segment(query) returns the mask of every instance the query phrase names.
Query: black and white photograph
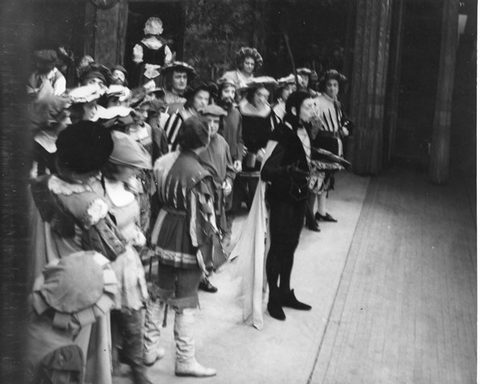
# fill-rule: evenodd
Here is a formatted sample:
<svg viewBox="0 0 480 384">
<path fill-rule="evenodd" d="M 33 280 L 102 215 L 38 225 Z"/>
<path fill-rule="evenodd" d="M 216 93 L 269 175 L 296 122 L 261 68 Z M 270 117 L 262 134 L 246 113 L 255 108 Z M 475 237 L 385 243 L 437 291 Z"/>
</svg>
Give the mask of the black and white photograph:
<svg viewBox="0 0 480 384">
<path fill-rule="evenodd" d="M 478 383 L 477 215 L 477 0 L 3 0 L 0 5 L 0 383 L 11 384 L 471 384 Z"/>
</svg>

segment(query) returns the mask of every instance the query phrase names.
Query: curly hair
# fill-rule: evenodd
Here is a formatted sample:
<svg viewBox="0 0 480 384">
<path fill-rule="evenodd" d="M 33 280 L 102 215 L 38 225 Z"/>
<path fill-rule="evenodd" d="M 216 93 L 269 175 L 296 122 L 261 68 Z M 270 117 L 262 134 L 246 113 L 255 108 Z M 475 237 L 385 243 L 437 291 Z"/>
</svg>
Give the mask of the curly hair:
<svg viewBox="0 0 480 384">
<path fill-rule="evenodd" d="M 240 50 L 236 52 L 235 56 L 237 68 L 240 69 L 243 67 L 243 62 L 244 64 L 245 59 L 249 57 L 254 59 L 255 63 L 255 70 L 258 70 L 263 64 L 263 59 L 259 52 L 254 48 L 248 47 L 241 47 Z"/>
<path fill-rule="evenodd" d="M 332 79 L 337 80 L 337 81 L 339 85 L 339 90 L 343 90 L 343 86 L 344 86 L 347 80 L 346 76 L 345 76 L 334 69 L 330 69 L 325 72 L 322 77 L 319 81 L 319 91 L 324 92 L 326 88 L 326 85 L 327 81 Z"/>
</svg>

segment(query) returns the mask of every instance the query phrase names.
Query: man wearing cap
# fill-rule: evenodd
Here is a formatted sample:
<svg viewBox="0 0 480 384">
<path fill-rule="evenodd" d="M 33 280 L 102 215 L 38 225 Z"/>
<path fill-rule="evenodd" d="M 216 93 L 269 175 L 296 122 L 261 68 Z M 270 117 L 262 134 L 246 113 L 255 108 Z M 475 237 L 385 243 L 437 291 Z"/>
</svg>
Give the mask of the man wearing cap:
<svg viewBox="0 0 480 384">
<path fill-rule="evenodd" d="M 192 116 L 198 116 L 198 110 L 208 105 L 210 98 L 210 89 L 206 84 L 202 83 L 194 89 L 189 89 L 185 95 L 187 99 L 183 107 L 170 116 L 165 125 L 164 129 L 169 147 L 171 152 L 178 149 L 178 141 L 181 125 L 187 119 Z"/>
<path fill-rule="evenodd" d="M 162 69 L 162 76 L 164 76 L 165 88 L 165 101 L 168 107 L 167 113 L 172 114 L 176 112 L 184 106 L 183 105 L 186 101 L 184 94 L 187 88 L 187 86 L 193 79 L 195 75 L 195 69 L 185 62 L 175 61 Z"/>
<path fill-rule="evenodd" d="M 61 95 L 66 91 L 66 80 L 64 76 L 56 67 L 58 59 L 57 54 L 55 50 L 40 50 L 35 52 L 36 71 L 32 73 L 28 80 L 27 87 L 27 93 L 37 98 L 42 98 L 43 96 L 54 95 L 56 96 Z"/>
<path fill-rule="evenodd" d="M 206 120 L 210 129 L 210 142 L 206 150 L 198 156 L 202 165 L 213 177 L 215 190 L 215 197 L 214 201 L 217 224 L 222 234 L 222 242 L 224 246 L 228 246 L 231 236 L 231 227 L 228 227 L 226 219 L 226 211 L 231 208 L 231 196 L 235 172 L 230 154 L 230 149 L 225 139 L 217 133 L 221 124 L 221 119 L 227 114 L 225 110 L 215 105 L 208 105 L 199 110 L 200 116 Z M 206 276 L 200 283 L 199 288 L 208 292 L 216 292 L 217 288 L 213 286 Z"/>
</svg>

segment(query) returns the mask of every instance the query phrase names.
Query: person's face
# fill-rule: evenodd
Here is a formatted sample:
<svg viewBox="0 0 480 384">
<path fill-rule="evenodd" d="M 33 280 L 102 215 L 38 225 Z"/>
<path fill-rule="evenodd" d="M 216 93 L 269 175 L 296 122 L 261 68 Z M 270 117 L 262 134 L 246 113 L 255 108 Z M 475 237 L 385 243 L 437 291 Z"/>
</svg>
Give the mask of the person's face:
<svg viewBox="0 0 480 384">
<path fill-rule="evenodd" d="M 299 84 L 300 88 L 306 89 L 308 87 L 309 81 L 309 76 L 304 74 L 300 74 L 299 77 Z"/>
<path fill-rule="evenodd" d="M 235 87 L 231 86 L 226 86 L 226 87 L 222 89 L 221 98 L 224 101 L 229 103 L 233 103 L 233 100 L 234 102 L 236 92 Z"/>
<path fill-rule="evenodd" d="M 133 119 L 136 124 L 143 124 L 146 120 L 148 117 L 148 109 L 145 107 L 140 107 L 135 109 L 135 113 L 134 114 Z"/>
<path fill-rule="evenodd" d="M 118 164 L 117 169 L 118 167 L 118 172 L 114 174 L 115 179 L 118 181 L 124 182 L 128 182 L 132 177 L 137 175 L 140 171 L 139 169 L 127 166 L 119 166 Z"/>
<path fill-rule="evenodd" d="M 298 115 L 300 122 L 307 123 L 311 121 L 313 119 L 314 115 L 314 100 L 311 98 L 306 98 L 302 103 L 300 107 L 299 116 Z"/>
<path fill-rule="evenodd" d="M 243 63 L 243 69 L 242 67 L 243 72 L 247 73 L 248 74 L 252 74 L 255 68 L 255 61 L 253 58 L 249 57 L 246 57 Z"/>
<path fill-rule="evenodd" d="M 263 106 L 268 105 L 269 91 L 265 88 L 258 88 L 254 95 L 253 102 L 254 106 L 258 108 Z"/>
<path fill-rule="evenodd" d="M 293 93 L 294 89 L 295 86 L 293 85 L 287 84 L 282 90 L 281 95 L 281 99 L 286 102 L 286 101 L 290 95 L 291 94 Z"/>
<path fill-rule="evenodd" d="M 96 85 L 100 88 L 106 87 L 105 86 L 105 84 L 103 80 L 98 78 L 90 78 L 86 80 L 85 85 Z"/>
<path fill-rule="evenodd" d="M 118 70 L 114 70 L 112 74 L 112 77 L 114 81 L 114 83 L 121 85 L 123 85 L 125 81 L 125 75 L 122 71 Z"/>
<path fill-rule="evenodd" d="M 339 86 L 338 81 L 334 79 L 331 79 L 326 82 L 326 92 L 328 96 L 334 99 L 336 99 L 339 91 Z"/>
<path fill-rule="evenodd" d="M 179 72 L 175 71 L 173 72 L 172 83 L 172 88 L 176 93 L 181 94 L 185 91 L 187 84 L 187 73 L 185 72 Z"/>
<path fill-rule="evenodd" d="M 96 100 L 89 103 L 85 103 L 83 107 L 84 112 L 83 116 L 83 120 L 90 121 L 95 117 L 97 110 L 97 102 Z"/>
<path fill-rule="evenodd" d="M 197 92 L 193 100 L 193 108 L 197 111 L 201 108 L 202 108 L 208 105 L 210 95 L 208 91 L 202 90 L 198 92 Z"/>
<path fill-rule="evenodd" d="M 62 113 L 62 117 L 61 120 L 58 121 L 57 129 L 57 133 L 58 133 L 63 130 L 69 125 L 72 123 L 70 116 L 70 112 L 67 110 L 66 110 Z"/>
<path fill-rule="evenodd" d="M 220 126 L 220 116 L 206 115 L 205 118 L 209 127 L 209 137 L 213 137 L 218 131 Z"/>
</svg>

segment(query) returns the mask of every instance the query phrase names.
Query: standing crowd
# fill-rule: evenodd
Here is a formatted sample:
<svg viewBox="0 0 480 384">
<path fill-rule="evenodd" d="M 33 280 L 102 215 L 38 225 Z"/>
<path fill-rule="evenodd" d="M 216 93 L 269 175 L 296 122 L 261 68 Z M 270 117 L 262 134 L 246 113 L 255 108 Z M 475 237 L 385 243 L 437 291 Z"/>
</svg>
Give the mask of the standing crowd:
<svg viewBox="0 0 480 384">
<path fill-rule="evenodd" d="M 131 74 L 119 65 L 110 69 L 88 56 L 81 57 L 75 69 L 75 83 L 68 86 L 59 61 L 67 51 L 46 50 L 35 51 L 36 68 L 27 81 L 32 132 L 31 205 L 32 249 L 31 253 L 27 369 L 29 382 L 87 383 L 110 384 L 121 362 L 130 366 L 134 383 L 150 383 L 146 370 L 165 355 L 160 334 L 170 309 L 174 311 L 175 375 L 205 377 L 216 375 L 216 369 L 202 366 L 195 358 L 194 328 L 199 289 L 214 293 L 218 290 L 207 278 L 230 258 L 237 259 L 239 274 L 248 274 L 253 262 L 265 267 L 268 290 L 268 312 L 274 319 L 285 320 L 284 306 L 307 311 L 311 306 L 298 300 L 289 282 L 302 227 L 319 232 L 319 222 L 336 222 L 327 210 L 327 196 L 334 187 L 335 173 L 346 166 L 343 146 L 352 126 L 337 97 L 347 79 L 332 68 L 319 77 L 307 67 L 279 79 L 256 75 L 264 62 L 256 48 L 242 47 L 236 54 L 236 68 L 209 82 L 197 78 L 195 68 L 178 60 L 161 37 L 164 28 L 160 19 L 152 16 L 145 24 L 145 36 L 134 48 Z M 255 327 L 262 327 L 263 310 L 256 299 L 244 308 L 245 321 L 251 317 Z M 241 236 L 232 236 L 233 218 L 248 210 L 249 216 Z M 153 260 L 159 269 L 152 274 Z M 258 298 L 252 287 L 243 286 Z"/>
</svg>

